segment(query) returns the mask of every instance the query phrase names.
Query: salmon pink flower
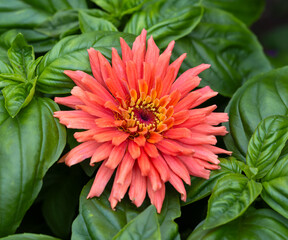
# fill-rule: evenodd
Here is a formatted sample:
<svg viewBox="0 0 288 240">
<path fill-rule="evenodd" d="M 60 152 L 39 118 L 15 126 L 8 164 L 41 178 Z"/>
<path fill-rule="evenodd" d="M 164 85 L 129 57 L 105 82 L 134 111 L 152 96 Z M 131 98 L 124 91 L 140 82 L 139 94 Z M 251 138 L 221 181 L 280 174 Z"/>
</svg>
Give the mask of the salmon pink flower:
<svg viewBox="0 0 288 240">
<path fill-rule="evenodd" d="M 140 206 L 143 202 L 147 192 L 151 202 L 160 213 L 165 195 L 165 183 L 169 181 L 181 195 L 181 200 L 186 201 L 186 193 L 183 182 L 190 185 L 190 175 L 208 179 L 210 170 L 219 169 L 218 153 L 230 154 L 230 152 L 216 147 L 216 135 L 224 136 L 227 132 L 225 127 L 216 125 L 229 120 L 227 114 L 213 112 L 217 105 L 201 108 L 195 108 L 217 94 L 208 86 L 191 92 L 201 82 L 198 74 L 211 66 L 207 64 L 203 64 L 188 70 L 177 78 L 177 74 L 186 54 L 182 55 L 169 65 L 174 40 L 169 44 L 165 51 L 161 54 L 152 37 L 148 41 L 148 46 L 146 50 L 146 31 L 142 30 L 141 35 L 137 37 L 131 49 L 121 37 L 122 59 L 118 54 L 116 49 L 112 48 L 112 64 L 99 52 L 92 48 L 88 50 L 93 77 L 81 71 L 64 71 L 77 85 L 71 91 L 72 96 L 55 98 L 55 102 L 76 109 L 71 111 L 61 111 L 55 112 L 54 116 L 60 119 L 60 122 L 70 128 L 87 130 L 80 132 L 76 132 L 74 136 L 80 144 L 62 158 L 69 167 L 91 157 L 90 163 L 91 167 L 98 162 L 102 162 L 89 193 L 88 198 L 100 196 L 114 172 L 116 172 L 109 200 L 113 209 L 128 191 L 129 197 L 136 206 Z"/>
</svg>

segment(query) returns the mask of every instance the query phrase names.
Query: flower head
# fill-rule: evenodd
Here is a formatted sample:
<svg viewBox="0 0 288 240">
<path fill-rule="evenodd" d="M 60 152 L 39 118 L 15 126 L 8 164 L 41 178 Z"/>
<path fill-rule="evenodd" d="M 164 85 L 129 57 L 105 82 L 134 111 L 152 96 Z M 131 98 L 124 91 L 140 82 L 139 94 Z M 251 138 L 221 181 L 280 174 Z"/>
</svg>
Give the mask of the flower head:
<svg viewBox="0 0 288 240">
<path fill-rule="evenodd" d="M 91 157 L 90 165 L 103 161 L 97 173 L 88 198 L 100 196 L 115 170 L 114 182 L 109 200 L 113 209 L 128 191 L 129 197 L 136 206 L 140 206 L 143 202 L 147 191 L 151 202 L 160 213 L 165 194 L 165 182 L 170 182 L 181 195 L 181 200 L 186 201 L 186 193 L 183 182 L 190 184 L 190 175 L 209 179 L 209 170 L 218 169 L 219 160 L 216 154 L 222 153 L 231 154 L 227 151 L 216 147 L 216 135 L 225 135 L 227 132 L 224 126 L 216 126 L 222 122 L 228 121 L 227 113 L 214 113 L 216 105 L 203 108 L 194 108 L 218 94 L 208 87 L 192 91 L 200 82 L 199 73 L 211 66 L 207 64 L 203 64 L 188 70 L 177 78 L 178 71 L 186 55 L 185 53 L 169 65 L 171 53 L 174 46 L 174 40 L 169 44 L 165 51 L 161 54 L 152 37 L 148 41 L 148 46 L 146 50 L 146 31 L 142 30 L 141 35 L 137 37 L 131 50 L 124 40 L 120 39 L 122 51 L 122 60 L 116 49 L 112 48 L 112 67 L 101 53 L 92 48 L 88 50 L 93 77 L 81 71 L 64 71 L 77 85 L 71 91 L 72 96 L 55 98 L 55 102 L 76 109 L 71 111 L 61 111 L 55 112 L 54 116 L 60 119 L 60 122 L 69 128 L 86 129 L 86 131 L 76 132 L 74 136 L 80 144 L 62 158 L 67 165 L 71 166 Z"/>
</svg>

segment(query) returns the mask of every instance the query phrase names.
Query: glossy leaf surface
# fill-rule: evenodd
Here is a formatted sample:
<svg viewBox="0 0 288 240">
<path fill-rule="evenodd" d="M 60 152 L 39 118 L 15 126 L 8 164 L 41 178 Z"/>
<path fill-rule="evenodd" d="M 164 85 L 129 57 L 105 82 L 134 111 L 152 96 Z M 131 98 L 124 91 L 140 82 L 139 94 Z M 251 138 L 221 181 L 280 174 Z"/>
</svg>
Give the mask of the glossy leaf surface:
<svg viewBox="0 0 288 240">
<path fill-rule="evenodd" d="M 268 205 L 280 214 L 287 218 L 288 218 L 288 204 L 287 200 L 288 196 L 288 159 L 287 155 L 280 159 L 262 180 L 263 190 L 261 194 L 261 196 Z"/>
<path fill-rule="evenodd" d="M 286 143 L 288 138 L 288 119 L 286 116 L 275 115 L 266 118 L 262 120 L 256 129 L 251 138 L 249 142 L 246 160 L 248 165 L 254 167 L 258 168 L 258 172 L 255 177 L 257 179 L 261 178 L 266 175 L 269 170 L 273 167 Z"/>
<path fill-rule="evenodd" d="M 71 79 L 64 74 L 64 70 L 80 70 L 91 73 L 91 71 L 87 49 L 92 47 L 101 52 L 106 57 L 111 57 L 111 48 L 114 47 L 119 50 L 120 46 L 120 37 L 124 38 L 127 42 L 129 44 L 134 41 L 135 37 L 134 35 L 115 32 L 91 32 L 76 36 L 67 37 L 58 42 L 49 53 L 46 54 L 39 65 L 38 72 L 38 76 L 37 89 L 42 92 L 53 94 L 60 94 L 69 93 L 71 89 L 74 85 Z"/>
<path fill-rule="evenodd" d="M 124 31 L 130 33 L 139 35 L 144 27 L 147 31 L 148 36 L 152 35 L 154 39 L 160 48 L 166 47 L 170 41 L 178 39 L 190 33 L 196 26 L 200 21 L 203 11 L 202 7 L 194 5 L 200 1 L 191 1 L 183 0 L 185 1 L 170 0 L 166 1 L 166 0 L 156 1 L 148 1 L 140 11 L 135 13 L 126 25 Z"/>
<path fill-rule="evenodd" d="M 261 209 L 257 210 L 249 209 L 244 215 L 237 219 L 229 223 L 216 228 L 205 230 L 203 228 L 203 222 L 199 224 L 193 232 L 188 238 L 188 240 L 197 240 L 201 239 L 210 240 L 223 240 L 224 235 L 226 240 L 235 240 L 236 236 L 240 240 L 248 239 L 259 240 L 268 239 L 279 240 L 283 240 L 287 239 L 288 233 L 288 220 L 283 217 L 274 211 L 270 209 Z"/>
<path fill-rule="evenodd" d="M 139 208 L 135 207 L 127 198 L 123 199 L 121 203 L 118 204 L 115 212 L 111 208 L 108 200 L 109 194 L 109 190 L 106 189 L 99 198 L 86 199 L 87 196 L 93 181 L 92 179 L 84 188 L 80 197 L 80 212 L 72 226 L 72 240 L 81 239 L 85 240 L 92 239 L 113 239 L 125 226 L 128 228 L 127 224 L 132 225 L 132 221 L 144 211 L 147 204 L 145 204 Z M 168 240 L 180 239 L 178 233 L 178 229 L 177 224 L 173 221 L 175 218 L 180 216 L 180 207 L 179 200 L 174 191 L 169 192 L 171 193 L 167 193 L 162 209 L 161 214 L 157 216 L 160 227 L 161 237 Z M 138 230 L 134 228 L 135 232 L 131 237 L 140 237 L 137 235 Z M 155 236 L 159 236 L 157 232 Z"/>
<path fill-rule="evenodd" d="M 256 128 L 263 118 L 273 115 L 288 115 L 288 67 L 284 67 L 279 69 L 273 70 L 267 73 L 261 74 L 250 80 L 237 91 L 229 103 L 225 111 L 229 113 L 229 123 L 224 123 L 229 133 L 224 139 L 226 147 L 233 152 L 233 155 L 237 157 L 238 160 L 246 161 L 246 157 L 249 141 Z M 288 153 L 286 148 L 283 152 Z"/>
<path fill-rule="evenodd" d="M 47 170 L 59 157 L 65 145 L 66 133 L 64 127 L 59 124 L 57 120 L 53 118 L 52 114 L 59 109 L 57 105 L 52 100 L 44 98 L 34 98 L 29 105 L 24 109 L 13 119 L 9 116 L 4 107 L 4 102 L 1 98 L 0 111 L 0 133 L 1 137 L 0 150 L 0 203 L 0 236 L 4 236 L 15 232 L 26 212 L 37 196 L 42 186 L 42 180 Z"/>
<path fill-rule="evenodd" d="M 236 159 L 231 157 L 231 158 L 226 159 L 222 158 L 220 159 L 221 163 L 220 162 L 221 169 L 211 171 L 209 179 L 205 179 L 197 177 L 191 177 L 191 185 L 186 187 L 187 194 L 187 198 L 186 202 L 182 202 L 182 205 L 186 205 L 192 203 L 201 199 L 209 195 L 210 195 L 218 180 L 230 173 L 241 173 L 242 171 L 240 167 L 239 168 L 239 163 Z"/>
<path fill-rule="evenodd" d="M 257 74 L 269 71 L 272 67 L 263 53 L 261 46 L 252 32 L 241 22 L 230 14 L 226 12 L 216 9 L 206 9 L 200 22 L 194 30 L 188 35 L 180 39 L 176 42 L 173 54 L 175 58 L 186 52 L 187 56 L 180 68 L 183 72 L 202 63 L 212 64 L 210 68 L 199 75 L 202 79 L 200 86 L 204 86 L 208 85 L 214 90 L 225 96 L 231 97 L 236 90 L 246 81 Z"/>
<path fill-rule="evenodd" d="M 216 227 L 222 225 L 235 219 L 244 213 L 249 206 L 256 198 L 261 192 L 262 188 L 261 184 L 249 179 L 244 176 L 240 174 L 228 174 L 219 180 L 216 184 L 208 203 L 208 210 L 206 219 L 203 227 L 207 229 Z"/>
<path fill-rule="evenodd" d="M 256 20 L 259 18 L 265 6 L 265 0 L 216 0 L 218 1 L 212 0 L 204 0 L 200 3 L 203 5 L 210 8 L 218 8 L 226 11 L 233 14 L 235 16 L 248 25 L 250 25 Z"/>
</svg>

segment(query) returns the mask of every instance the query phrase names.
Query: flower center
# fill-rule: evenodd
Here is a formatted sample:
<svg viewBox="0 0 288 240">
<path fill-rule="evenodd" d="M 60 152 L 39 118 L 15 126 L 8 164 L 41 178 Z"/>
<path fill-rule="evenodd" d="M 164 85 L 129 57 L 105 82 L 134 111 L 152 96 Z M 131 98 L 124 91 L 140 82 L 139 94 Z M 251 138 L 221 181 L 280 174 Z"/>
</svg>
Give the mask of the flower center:
<svg viewBox="0 0 288 240">
<path fill-rule="evenodd" d="M 155 118 L 155 117 L 154 113 L 146 109 L 134 109 L 134 114 L 136 118 L 137 118 L 139 122 L 143 123 L 147 123 L 149 124 L 154 122 Z"/>
<path fill-rule="evenodd" d="M 170 100 L 169 96 L 165 96 L 160 99 L 156 97 L 157 95 L 155 90 L 151 91 L 150 95 L 144 94 L 137 94 L 136 90 L 130 90 L 130 99 L 125 101 L 123 100 L 120 105 L 115 117 L 118 122 L 118 128 L 122 131 L 124 131 L 130 134 L 130 137 L 137 137 L 140 133 L 140 135 L 144 135 L 147 133 L 157 131 L 155 132 L 160 132 L 164 131 L 169 128 L 173 125 L 173 118 L 171 118 L 173 111 L 173 107 L 171 106 L 167 107 Z"/>
</svg>

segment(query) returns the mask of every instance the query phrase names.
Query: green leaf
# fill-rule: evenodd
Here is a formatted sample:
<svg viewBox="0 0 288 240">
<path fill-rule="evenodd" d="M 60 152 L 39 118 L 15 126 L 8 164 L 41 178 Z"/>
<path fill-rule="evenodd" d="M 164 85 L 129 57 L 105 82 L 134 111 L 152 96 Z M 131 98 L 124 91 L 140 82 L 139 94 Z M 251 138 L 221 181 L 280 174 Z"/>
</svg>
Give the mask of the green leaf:
<svg viewBox="0 0 288 240">
<path fill-rule="evenodd" d="M 285 217 L 288 218 L 288 204 L 287 200 L 288 196 L 288 156 L 286 155 L 286 156 L 281 158 L 268 173 L 262 180 L 263 190 L 261 194 L 261 196 L 268 205 L 276 211 Z"/>
<path fill-rule="evenodd" d="M 157 218 L 156 208 L 152 205 L 147 208 L 141 213 L 122 228 L 118 233 L 118 234 L 113 237 L 113 240 L 129 240 L 144 239 L 151 240 L 149 239 L 161 240 L 161 237 L 159 225 Z"/>
<path fill-rule="evenodd" d="M 97 31 L 118 31 L 117 29 L 112 23 L 105 19 L 99 17 L 95 17 L 90 15 L 85 12 L 87 11 L 79 11 L 79 22 L 80 28 L 82 33 Z"/>
<path fill-rule="evenodd" d="M 5 87 L 2 91 L 5 101 L 5 107 L 11 117 L 13 118 L 18 114 L 20 110 L 28 105 L 32 99 L 35 92 L 36 79 L 35 78 L 33 83 L 29 82 L 21 83 L 16 85 L 14 84 L 9 85 Z"/>
<path fill-rule="evenodd" d="M 7 237 L 1 238 L 1 240 L 59 240 L 61 239 L 45 235 L 39 234 L 35 234 L 26 233 L 22 234 L 19 234 L 11 235 Z"/>
<path fill-rule="evenodd" d="M 115 212 L 111 208 L 108 200 L 109 196 L 109 190 L 106 189 L 99 198 L 86 199 L 92 185 L 93 179 L 83 188 L 80 198 L 80 208 L 78 217 L 75 220 L 72 226 L 72 240 L 79 240 L 77 239 L 86 240 L 95 239 L 100 240 L 113 239 L 123 228 L 137 217 L 140 213 L 144 211 L 147 206 L 147 203 L 143 204 L 139 209 L 135 206 L 126 198 L 121 201 L 117 206 Z M 180 207 L 179 200 L 174 191 L 167 192 L 165 200 L 163 204 L 161 215 L 158 215 L 158 219 L 160 226 L 161 236 L 166 240 L 180 239 L 178 233 L 177 225 L 173 220 L 180 215 Z"/>
<path fill-rule="evenodd" d="M 178 194 L 175 190 L 175 189 L 171 187 L 167 187 L 167 189 L 165 197 L 160 214 L 158 214 L 158 219 L 160 226 L 161 235 L 161 239 L 174 240 L 180 240 L 180 236 L 178 232 L 178 225 L 173 220 L 181 216 L 180 204 Z"/>
<path fill-rule="evenodd" d="M 211 64 L 211 68 L 201 73 L 202 80 L 200 84 L 201 87 L 208 85 L 214 90 L 225 96 L 232 96 L 235 91 L 246 81 L 253 76 L 271 70 L 270 62 L 267 60 L 257 39 L 249 29 L 241 22 L 230 14 L 217 9 L 205 9 L 204 14 L 201 21 L 193 31 L 188 35 L 176 41 L 173 57 L 174 59 L 186 51 L 187 57 L 179 70 L 183 72 L 202 63 Z"/>
<path fill-rule="evenodd" d="M 22 34 L 18 34 L 13 42 L 11 47 L 8 51 L 8 57 L 11 64 L 16 74 L 22 75 L 23 79 L 27 79 L 28 77 L 28 71 L 29 71 L 28 67 L 34 60 L 34 54 L 33 47 L 28 45 L 27 44 Z"/>
<path fill-rule="evenodd" d="M 286 240 L 288 235 L 288 220 L 283 217 L 270 209 L 263 209 L 255 210 L 249 209 L 243 216 L 229 223 L 216 228 L 205 230 L 202 227 L 204 222 L 201 222 L 188 238 L 188 240 L 224 240 L 233 240 L 237 239 L 242 240 L 246 239 L 261 240 L 267 239 L 280 240 Z"/>
<path fill-rule="evenodd" d="M 25 214 L 37 196 L 42 186 L 42 180 L 46 172 L 49 168 L 59 157 L 65 145 L 66 134 L 65 129 L 53 116 L 53 112 L 59 110 L 58 105 L 51 100 L 46 98 L 34 98 L 29 105 L 24 109 L 14 118 L 10 118 L 4 107 L 4 101 L 0 100 L 0 160 L 0 174 L 1 178 L 0 185 L 0 237 L 14 233 Z"/>
<path fill-rule="evenodd" d="M 235 219 L 244 213 L 251 203 L 255 200 L 257 196 L 261 193 L 262 187 L 261 183 L 258 183 L 253 180 L 250 180 L 244 176 L 240 174 L 230 174 L 225 176 L 218 181 L 210 198 L 208 204 L 208 210 L 206 219 L 203 227 L 207 229 L 216 227 L 222 225 Z"/>
<path fill-rule="evenodd" d="M 51 18 L 49 18 L 35 29 L 37 31 L 50 37 L 54 38 L 59 37 L 63 35 L 68 31 L 71 32 L 71 31 L 75 31 L 75 32 L 79 29 L 78 16 L 78 11 L 70 9 L 71 10 L 64 10 L 56 12 Z"/>
<path fill-rule="evenodd" d="M 111 57 L 111 47 L 114 47 L 119 50 L 120 48 L 120 37 L 123 37 L 128 44 L 130 44 L 134 41 L 135 37 L 134 35 L 126 34 L 115 32 L 92 32 L 88 33 L 85 33 L 78 36 L 73 36 L 67 37 L 58 42 L 49 53 L 44 56 L 38 68 L 38 74 L 37 89 L 42 92 L 52 94 L 60 94 L 69 93 L 71 89 L 74 85 L 71 79 L 64 75 L 63 70 L 80 70 L 91 73 L 91 71 L 87 49 L 92 47 L 100 51 L 105 56 Z"/>
<path fill-rule="evenodd" d="M 50 168 L 44 179 L 44 184 L 41 193 L 43 199 L 42 212 L 46 222 L 54 234 L 64 239 L 69 239 L 71 232 L 71 226 L 77 212 L 78 212 L 79 196 L 82 189 L 87 180 L 82 170 L 79 166 L 70 168 L 63 164 L 57 164 Z"/>
<path fill-rule="evenodd" d="M 32 28 L 37 26 L 46 20 L 56 12 L 60 10 L 70 9 L 75 8 L 87 8 L 86 0 L 53 0 L 49 1 L 45 0 L 18 0 L 8 1 L 2 0 L 0 3 L 0 13 L 1 11 L 0 20 L 0 27 L 9 29 L 14 28 Z"/>
<path fill-rule="evenodd" d="M 158 1 L 150 1 L 145 4 L 141 11 L 135 13 L 125 26 L 124 32 L 132 33 L 136 35 L 140 34 L 144 27 L 147 31 L 148 36 L 152 35 L 154 39 L 160 48 L 166 47 L 170 41 L 178 39 L 190 33 L 197 25 L 200 21 L 203 13 L 202 7 L 196 6 L 190 3 L 191 1 L 164 0 Z M 199 2 L 198 0 L 193 2 Z"/>
<path fill-rule="evenodd" d="M 229 113 L 229 123 L 224 123 L 230 133 L 223 138 L 226 146 L 233 154 L 238 159 L 245 162 L 247 151 L 249 141 L 256 128 L 263 118 L 273 115 L 288 115 L 288 67 L 284 67 L 256 76 L 245 84 L 234 94 L 225 111 Z M 284 153 L 288 153 L 288 149 L 286 149 Z"/>
<path fill-rule="evenodd" d="M 11 30 L 4 33 L 0 36 L 0 60 L 1 58 L 0 72 L 6 72 L 8 71 L 3 70 L 2 63 L 10 64 L 7 53 L 8 49 L 11 47 L 12 43 L 18 34 L 16 30 Z M 11 68 L 10 65 L 8 68 Z M 5 66 L 7 67 L 7 65 Z"/>
<path fill-rule="evenodd" d="M 230 173 L 241 173 L 242 171 L 239 165 L 241 162 L 237 161 L 235 158 L 231 157 L 227 159 L 221 158 L 220 157 L 221 164 L 220 162 L 221 169 L 212 171 L 211 172 L 209 179 L 205 179 L 197 177 L 191 177 L 191 184 L 190 186 L 186 186 L 187 198 L 186 202 L 181 203 L 181 205 L 187 205 L 194 202 L 199 200 L 209 195 L 210 195 L 218 180 Z"/>
<path fill-rule="evenodd" d="M 112 15 L 119 18 L 122 18 L 124 15 L 133 13 L 141 8 L 145 1 L 146 0 L 120 0 L 122 1 L 116 0 L 90 0 L 92 1 L 103 9 L 108 12 Z"/>
<path fill-rule="evenodd" d="M 239 166 L 245 174 L 249 179 L 253 179 L 256 175 L 258 172 L 258 168 L 255 168 L 247 165 L 243 162 L 238 161 L 239 165 Z"/>
<path fill-rule="evenodd" d="M 201 4 L 209 8 L 218 8 L 226 11 L 231 13 L 238 18 L 244 22 L 245 24 L 250 25 L 258 19 L 263 11 L 265 6 L 265 0 L 216 0 L 218 1 L 212 0 L 202 0 Z"/>
<path fill-rule="evenodd" d="M 266 175 L 268 171 L 272 168 L 275 163 L 280 155 L 283 148 L 284 148 L 285 144 L 288 139 L 288 117 L 284 116 L 276 115 L 275 116 L 271 116 L 264 119 L 260 122 L 250 140 L 248 146 L 247 154 L 246 159 L 248 165 L 258 168 L 258 172 L 255 177 L 257 179 L 261 178 Z"/>
</svg>

